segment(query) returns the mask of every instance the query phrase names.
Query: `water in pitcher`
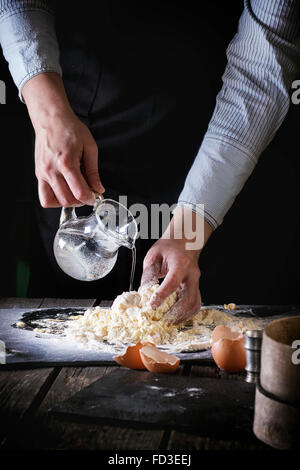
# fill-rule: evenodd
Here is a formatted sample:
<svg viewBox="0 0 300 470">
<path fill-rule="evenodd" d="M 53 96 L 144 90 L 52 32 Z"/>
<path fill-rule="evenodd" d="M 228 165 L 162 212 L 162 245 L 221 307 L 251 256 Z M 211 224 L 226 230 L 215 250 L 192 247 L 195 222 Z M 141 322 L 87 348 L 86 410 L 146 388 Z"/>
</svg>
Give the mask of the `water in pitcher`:
<svg viewBox="0 0 300 470">
<path fill-rule="evenodd" d="M 136 258 L 135 241 L 137 233 L 137 224 L 132 214 L 122 204 L 110 199 L 105 200 L 98 195 L 93 211 L 89 216 L 83 217 L 77 217 L 76 213 L 74 208 L 62 208 L 60 226 L 56 234 L 54 242 L 54 252 L 57 263 L 65 273 L 74 278 L 83 281 L 91 281 L 103 278 L 112 270 L 116 262 L 119 248 L 123 246 L 132 250 L 132 261 L 129 290 L 132 290 L 135 271 Z"/>
<path fill-rule="evenodd" d="M 58 246 L 54 245 L 54 251 L 59 250 L 60 266 L 66 274 L 76 279 L 84 281 L 93 281 L 105 277 L 112 269 L 116 263 L 118 252 L 113 243 L 106 238 L 99 240 L 99 237 L 89 237 L 76 230 L 61 230 Z M 113 251 L 115 251 L 115 255 L 111 256 Z"/>
<path fill-rule="evenodd" d="M 115 250 L 115 256 L 110 255 L 115 248 L 114 243 L 107 238 L 89 237 L 76 230 L 69 231 L 60 230 L 60 236 L 59 243 L 54 245 L 54 253 L 59 249 L 60 262 L 60 266 L 63 271 L 70 276 L 76 279 L 84 281 L 91 281 L 103 278 L 112 270 L 116 262 L 118 254 L 118 249 Z M 131 249 L 132 251 L 132 261 L 129 287 L 129 291 L 133 291 L 133 286 L 136 262 L 136 249 L 134 244 Z"/>
</svg>

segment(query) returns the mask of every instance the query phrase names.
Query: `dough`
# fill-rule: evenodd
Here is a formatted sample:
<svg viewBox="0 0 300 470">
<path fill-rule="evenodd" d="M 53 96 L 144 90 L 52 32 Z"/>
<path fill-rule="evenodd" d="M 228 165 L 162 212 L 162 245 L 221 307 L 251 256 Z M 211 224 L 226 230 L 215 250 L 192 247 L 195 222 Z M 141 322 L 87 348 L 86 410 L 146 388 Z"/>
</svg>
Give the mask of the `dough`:
<svg viewBox="0 0 300 470">
<path fill-rule="evenodd" d="M 174 351 L 198 350 L 206 349 L 210 346 L 212 329 L 219 324 L 225 324 L 238 331 L 243 331 L 259 328 L 258 322 L 248 318 L 236 317 L 218 310 L 202 307 L 199 313 L 190 321 L 185 324 L 176 325 L 169 325 L 163 320 L 164 315 L 173 306 L 177 299 L 177 294 L 173 293 L 155 310 L 151 309 L 150 300 L 160 286 L 156 283 L 140 287 L 137 291 L 125 292 L 117 297 L 110 308 L 93 307 L 88 309 L 84 314 L 73 318 L 66 330 L 66 334 L 89 349 L 103 349 L 103 342 L 121 347 L 141 341 L 148 341 L 165 348 Z"/>
</svg>

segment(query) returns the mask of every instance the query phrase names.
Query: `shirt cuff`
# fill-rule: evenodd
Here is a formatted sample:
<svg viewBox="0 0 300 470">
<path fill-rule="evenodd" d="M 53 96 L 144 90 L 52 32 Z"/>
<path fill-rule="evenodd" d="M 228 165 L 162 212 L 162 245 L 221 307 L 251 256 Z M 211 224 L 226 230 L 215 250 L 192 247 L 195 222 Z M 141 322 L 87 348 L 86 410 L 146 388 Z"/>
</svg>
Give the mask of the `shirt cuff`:
<svg viewBox="0 0 300 470">
<path fill-rule="evenodd" d="M 50 72 L 55 72 L 62 76 L 62 72 L 59 61 L 59 49 L 56 37 L 53 16 L 45 10 L 39 9 L 29 9 L 31 10 L 13 11 L 9 14 L 4 15 L 1 19 L 0 26 L 0 40 L 4 55 L 9 65 L 10 72 L 19 91 L 19 97 L 23 103 L 22 89 L 26 82 L 33 77 L 41 73 Z"/>
<path fill-rule="evenodd" d="M 178 199 L 178 205 L 187 207 L 203 216 L 206 221 L 215 229 L 222 223 L 224 217 L 256 165 L 257 157 L 239 143 L 227 137 L 219 135 L 206 134 L 198 153 L 190 170 L 187 176 L 184 187 Z"/>
</svg>

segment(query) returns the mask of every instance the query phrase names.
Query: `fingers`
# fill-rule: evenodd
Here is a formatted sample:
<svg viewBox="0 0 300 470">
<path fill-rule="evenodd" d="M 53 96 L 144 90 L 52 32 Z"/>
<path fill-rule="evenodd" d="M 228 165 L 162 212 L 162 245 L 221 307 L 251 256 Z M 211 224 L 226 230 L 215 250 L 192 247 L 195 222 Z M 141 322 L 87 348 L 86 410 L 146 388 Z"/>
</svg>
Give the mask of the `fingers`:
<svg viewBox="0 0 300 470">
<path fill-rule="evenodd" d="M 85 145 L 84 149 L 82 169 L 85 179 L 88 185 L 91 189 L 97 193 L 103 194 L 105 190 L 100 180 L 98 168 L 98 148 L 95 142 L 92 142 L 86 145 Z"/>
<path fill-rule="evenodd" d="M 38 187 L 39 199 L 42 206 L 42 207 L 46 208 L 50 208 L 59 207 L 61 206 L 59 202 L 56 198 L 54 193 L 50 186 L 46 181 L 38 179 Z"/>
<path fill-rule="evenodd" d="M 190 279 L 183 287 L 179 289 L 177 302 L 174 305 L 163 317 L 165 321 L 169 324 L 178 324 L 189 320 L 198 313 L 201 306 L 201 297 L 199 289 L 194 280 Z"/>
<path fill-rule="evenodd" d="M 104 188 L 100 181 L 98 170 L 98 152 L 97 145 L 88 129 L 75 115 L 67 114 L 61 118 L 53 121 L 49 118 L 46 127 L 38 127 L 36 131 L 35 162 L 36 175 L 39 182 L 39 193 L 42 206 L 47 207 L 90 205 L 94 205 L 95 201 L 94 192 L 103 194 Z"/>
<path fill-rule="evenodd" d="M 94 205 L 95 201 L 95 198 L 92 191 L 85 180 L 80 170 L 80 166 L 74 167 L 72 168 L 68 167 L 63 169 L 63 175 L 75 199 L 79 201 L 83 204 L 90 205 Z"/>
<path fill-rule="evenodd" d="M 151 282 L 156 282 L 158 279 L 158 274 L 159 270 L 157 265 L 153 265 L 144 269 L 142 276 L 140 285 L 142 286 L 150 283 Z"/>
<path fill-rule="evenodd" d="M 156 293 L 151 302 L 151 306 L 154 310 L 170 295 L 179 287 L 183 279 L 181 273 L 180 266 L 175 264 L 168 272 L 164 280 L 158 289 Z"/>
<path fill-rule="evenodd" d="M 156 282 L 158 279 L 160 274 L 161 260 L 161 256 L 157 255 L 156 257 L 150 257 L 147 255 L 144 261 L 144 267 L 140 285 L 145 285 L 151 282 Z"/>
<path fill-rule="evenodd" d="M 66 181 L 62 175 L 58 174 L 59 175 L 56 175 L 52 178 L 51 183 L 52 189 L 57 199 L 62 207 L 68 207 L 81 205 L 81 201 L 75 198 L 68 185 Z"/>
<path fill-rule="evenodd" d="M 38 184 L 39 192 L 39 197 L 42 207 L 46 208 L 61 207 L 77 207 L 81 205 L 80 201 L 76 200 L 70 191 L 64 179 L 61 175 L 57 175 L 56 177 L 52 179 L 51 186 L 48 182 L 43 180 L 39 180 Z"/>
</svg>

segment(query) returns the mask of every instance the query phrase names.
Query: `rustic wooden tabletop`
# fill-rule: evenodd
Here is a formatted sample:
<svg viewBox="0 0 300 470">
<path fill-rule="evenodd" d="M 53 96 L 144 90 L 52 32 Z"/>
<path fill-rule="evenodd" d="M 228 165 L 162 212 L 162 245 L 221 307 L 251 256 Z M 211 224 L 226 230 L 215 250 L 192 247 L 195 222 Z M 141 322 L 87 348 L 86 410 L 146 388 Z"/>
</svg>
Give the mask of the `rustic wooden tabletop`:
<svg viewBox="0 0 300 470">
<path fill-rule="evenodd" d="M 0 370 L 0 449 L 56 449 L 127 450 L 179 450 L 183 451 L 204 450 L 264 449 L 268 447 L 257 440 L 246 442 L 217 440 L 207 436 L 187 433 L 176 430 L 156 429 L 137 429 L 107 425 L 99 425 L 83 423 L 74 423 L 58 420 L 48 414 L 48 409 L 104 376 L 117 366 L 111 367 L 106 366 L 27 368 L 16 367 L 8 369 Z M 0 303 L 0 308 L 33 308 L 91 306 L 95 304 L 95 299 L 74 300 L 70 299 L 33 299 L 1 298 Z M 221 371 L 214 365 L 197 365 L 183 364 L 176 373 L 200 377 L 212 377 L 221 379 L 244 380 L 243 374 L 229 374 Z"/>
</svg>

